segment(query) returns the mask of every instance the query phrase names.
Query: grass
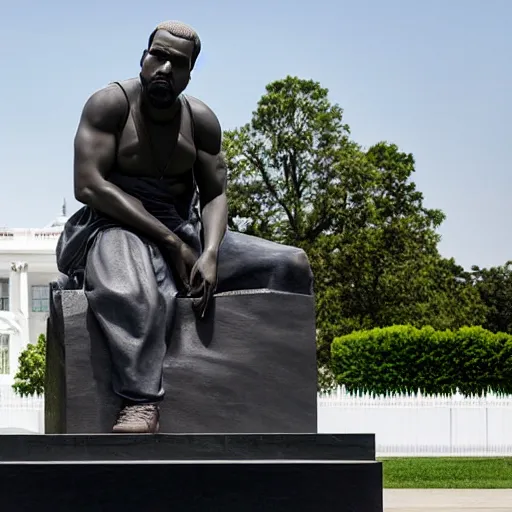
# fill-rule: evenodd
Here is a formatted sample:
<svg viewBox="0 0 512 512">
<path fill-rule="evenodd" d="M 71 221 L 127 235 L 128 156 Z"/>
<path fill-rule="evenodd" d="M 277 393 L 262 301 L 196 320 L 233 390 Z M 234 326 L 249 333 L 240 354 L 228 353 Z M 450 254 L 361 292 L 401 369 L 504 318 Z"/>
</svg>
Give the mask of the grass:
<svg viewBox="0 0 512 512">
<path fill-rule="evenodd" d="M 379 459 L 383 464 L 384 488 L 429 488 L 478 489 L 495 489 L 512 488 L 512 458 L 454 458 L 399 458 Z"/>
</svg>

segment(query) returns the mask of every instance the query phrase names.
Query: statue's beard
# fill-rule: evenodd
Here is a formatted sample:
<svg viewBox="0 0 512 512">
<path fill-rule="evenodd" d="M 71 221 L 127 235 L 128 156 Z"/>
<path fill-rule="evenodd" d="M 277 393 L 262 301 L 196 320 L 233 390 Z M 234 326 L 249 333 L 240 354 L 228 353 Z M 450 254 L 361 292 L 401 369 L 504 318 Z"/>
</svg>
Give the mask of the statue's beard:
<svg viewBox="0 0 512 512">
<path fill-rule="evenodd" d="M 165 79 L 159 79 L 147 80 L 140 74 L 140 78 L 143 90 L 149 102 L 154 108 L 161 109 L 169 108 L 176 101 L 176 94 L 172 83 Z"/>
</svg>

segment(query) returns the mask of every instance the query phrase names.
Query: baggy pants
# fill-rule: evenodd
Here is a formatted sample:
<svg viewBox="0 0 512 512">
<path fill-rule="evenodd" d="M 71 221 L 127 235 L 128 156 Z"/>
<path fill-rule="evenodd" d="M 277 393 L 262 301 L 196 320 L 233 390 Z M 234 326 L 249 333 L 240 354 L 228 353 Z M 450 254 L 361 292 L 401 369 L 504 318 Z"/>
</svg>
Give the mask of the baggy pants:
<svg viewBox="0 0 512 512">
<path fill-rule="evenodd" d="M 90 309 L 103 331 L 110 351 L 113 367 L 112 381 L 114 393 L 129 401 L 141 403 L 157 402 L 163 399 L 164 393 L 162 378 L 163 363 L 174 319 L 178 289 L 169 266 L 156 245 L 123 228 L 110 228 L 99 233 L 88 253 L 85 274 L 85 292 Z M 313 278 L 307 257 L 302 250 L 242 234 L 228 231 L 219 250 L 217 292 L 264 288 L 293 293 L 313 294 Z"/>
</svg>

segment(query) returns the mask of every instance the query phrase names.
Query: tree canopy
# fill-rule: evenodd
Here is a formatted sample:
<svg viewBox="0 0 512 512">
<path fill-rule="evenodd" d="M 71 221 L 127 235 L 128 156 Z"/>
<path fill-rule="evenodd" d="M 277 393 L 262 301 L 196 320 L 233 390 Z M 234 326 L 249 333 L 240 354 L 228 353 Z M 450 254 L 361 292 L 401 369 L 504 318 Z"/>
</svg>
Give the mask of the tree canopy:
<svg viewBox="0 0 512 512">
<path fill-rule="evenodd" d="M 494 333 L 501 332 L 512 334 L 512 261 L 507 261 L 504 265 L 488 268 L 481 268 L 475 265 L 472 269 L 471 277 L 482 301 L 486 306 L 487 310 L 483 326 L 487 329 Z"/>
</svg>

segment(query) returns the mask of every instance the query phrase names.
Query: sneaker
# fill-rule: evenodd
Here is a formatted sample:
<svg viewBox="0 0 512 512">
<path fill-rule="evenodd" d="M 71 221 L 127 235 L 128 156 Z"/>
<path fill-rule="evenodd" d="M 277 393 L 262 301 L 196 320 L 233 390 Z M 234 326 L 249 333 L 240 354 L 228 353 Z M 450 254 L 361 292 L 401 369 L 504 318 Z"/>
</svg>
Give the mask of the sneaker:
<svg viewBox="0 0 512 512">
<path fill-rule="evenodd" d="M 131 434 L 142 433 L 157 433 L 159 429 L 159 410 L 157 405 L 153 404 L 133 404 L 124 407 L 120 412 L 117 421 L 113 428 L 113 433 L 127 433 Z"/>
</svg>

